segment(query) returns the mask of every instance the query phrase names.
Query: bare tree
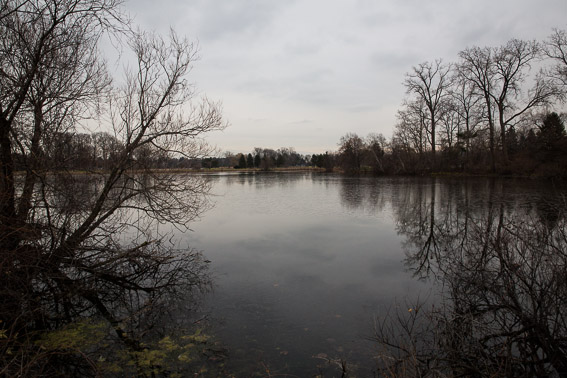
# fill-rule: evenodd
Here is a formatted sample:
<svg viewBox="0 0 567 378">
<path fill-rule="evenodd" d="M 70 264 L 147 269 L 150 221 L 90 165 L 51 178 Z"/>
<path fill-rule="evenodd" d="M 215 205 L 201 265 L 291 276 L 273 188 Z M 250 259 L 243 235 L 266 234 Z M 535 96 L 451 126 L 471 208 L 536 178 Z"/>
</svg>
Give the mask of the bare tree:
<svg viewBox="0 0 567 378">
<path fill-rule="evenodd" d="M 96 132 L 92 134 L 93 140 L 93 151 L 94 155 L 93 158 L 96 167 L 103 168 L 105 169 L 109 167 L 109 163 L 117 158 L 117 154 L 121 151 L 123 147 L 119 141 L 113 136 L 107 132 Z"/>
<path fill-rule="evenodd" d="M 482 97 L 476 95 L 474 86 L 469 82 L 459 77 L 457 72 L 451 92 L 452 102 L 456 105 L 452 108 L 458 115 L 460 123 L 459 131 L 457 136 L 465 151 L 465 164 L 469 164 L 469 155 L 471 148 L 471 141 L 478 137 L 479 125 L 484 118 L 482 103 Z"/>
<path fill-rule="evenodd" d="M 533 87 L 526 91 L 524 85 L 530 74 L 531 64 L 541 56 L 541 47 L 534 41 L 525 41 L 512 39 L 506 45 L 495 48 L 482 48 L 475 47 L 464 50 L 459 54 L 463 62 L 457 67 L 462 78 L 474 84 L 477 94 L 484 100 L 490 132 L 490 144 L 493 170 L 495 170 L 495 126 L 497 121 L 500 128 L 500 144 L 504 164 L 507 164 L 509 159 L 507 150 L 506 135 L 508 128 L 518 123 L 532 109 L 549 104 L 553 99 L 560 95 L 558 89 L 541 74 L 536 75 Z"/>
<path fill-rule="evenodd" d="M 410 102 L 408 101 L 404 102 L 404 108 L 398 111 L 397 117 L 398 121 L 396 128 L 399 134 L 404 135 L 403 140 L 407 141 L 408 147 L 413 149 L 419 153 L 421 158 L 427 147 L 426 146 L 430 143 L 430 139 L 426 129 L 427 120 L 426 115 L 427 110 L 424 101 L 421 99 L 417 99 Z"/>
<path fill-rule="evenodd" d="M 460 112 L 456 111 L 458 104 L 453 99 L 448 97 L 443 103 L 443 109 L 440 113 L 439 124 L 440 127 L 438 133 L 441 139 L 439 145 L 446 151 L 451 151 L 455 147 L 460 129 L 462 125 L 462 121 Z"/>
<path fill-rule="evenodd" d="M 360 138 L 357 134 L 353 133 L 348 133 L 341 138 L 339 146 L 339 152 L 342 165 L 345 170 L 349 172 L 359 172 L 361 168 L 363 160 L 363 156 L 365 151 L 365 144 L 362 138 Z"/>
<path fill-rule="evenodd" d="M 117 0 L 36 0 L 2 2 L 0 23 L 0 280 L 3 301 L 0 307 L 1 328 L 10 336 L 3 343 L 2 374 L 32 374 L 50 361 L 37 358 L 37 335 L 83 318 L 98 317 L 105 320 L 117 338 L 132 350 L 144 349 L 141 342 L 148 329 L 156 326 L 160 307 L 181 289 L 190 291 L 203 285 L 199 255 L 191 250 L 179 251 L 156 230 L 155 224 L 168 222 L 182 229 L 204 209 L 208 185 L 205 179 L 195 176 L 177 176 L 153 171 L 142 157 L 145 150 L 190 158 L 208 155 L 210 150 L 201 137 L 207 131 L 223 128 L 219 105 L 206 99 L 193 104 L 194 91 L 187 78 L 196 57 L 195 46 L 171 32 L 169 40 L 145 33 L 124 33 L 134 54 L 135 67 L 127 71 L 122 86 L 113 87 L 97 47 L 103 33 L 128 30 Z M 58 135 L 78 135 L 77 130 L 87 130 L 95 115 L 101 128 L 111 131 L 115 142 L 107 156 L 106 170 L 81 176 L 65 170 L 54 171 Z M 15 173 L 15 157 L 23 164 L 23 177 Z"/>
<path fill-rule="evenodd" d="M 385 171 L 384 157 L 387 144 L 385 137 L 381 134 L 370 133 L 366 138 L 365 144 L 368 152 L 369 160 L 370 165 L 374 167 L 374 171 L 378 173 L 384 173 Z"/>
<path fill-rule="evenodd" d="M 426 119 L 427 131 L 430 137 L 430 143 L 433 156 L 435 160 L 436 144 L 437 146 L 436 137 L 437 127 L 442 109 L 441 105 L 444 99 L 448 94 L 448 90 L 451 84 L 450 65 L 444 65 L 441 60 L 437 60 L 432 63 L 428 62 L 423 63 L 413 68 L 413 72 L 407 74 L 404 84 L 408 93 L 416 95 L 418 99 L 423 101 L 428 111 Z"/>
<path fill-rule="evenodd" d="M 473 47 L 463 50 L 459 54 L 461 61 L 457 66 L 457 70 L 461 79 L 469 82 L 473 84 L 475 93 L 483 99 L 485 107 L 485 112 L 487 120 L 489 132 L 489 142 L 491 159 L 492 171 L 496 172 L 496 157 L 494 109 L 494 105 L 491 96 L 493 89 L 492 57 L 493 53 L 492 49 L 486 48 Z"/>
<path fill-rule="evenodd" d="M 507 128 L 513 125 L 521 116 L 532 108 L 548 104 L 552 98 L 558 94 L 556 88 L 541 75 L 537 75 L 534 87 L 522 98 L 523 90 L 522 86 L 525 81 L 531 67 L 531 63 L 539 57 L 541 52 L 539 44 L 534 41 L 524 41 L 513 39 L 495 51 L 494 60 L 496 80 L 499 89 L 491 95 L 494 100 L 498 110 L 502 148 L 504 161 L 508 162 L 508 155 L 506 139 Z"/>
<path fill-rule="evenodd" d="M 547 56 L 555 61 L 555 65 L 549 72 L 550 76 L 564 87 L 567 86 L 567 31 L 564 30 L 554 29 L 552 34 L 544 44 L 544 51 Z"/>
</svg>

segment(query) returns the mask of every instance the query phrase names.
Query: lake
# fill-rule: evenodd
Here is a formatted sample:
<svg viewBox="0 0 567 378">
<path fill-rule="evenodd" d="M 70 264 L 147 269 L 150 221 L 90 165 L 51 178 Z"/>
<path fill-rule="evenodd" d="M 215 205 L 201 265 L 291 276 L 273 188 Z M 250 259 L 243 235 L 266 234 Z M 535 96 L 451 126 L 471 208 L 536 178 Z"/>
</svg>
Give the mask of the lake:
<svg viewBox="0 0 567 378">
<path fill-rule="evenodd" d="M 555 229 L 563 218 L 564 188 L 519 179 L 449 178 L 351 177 L 331 174 L 309 173 L 211 174 L 213 207 L 189 227 L 194 230 L 186 235 L 184 243 L 201 251 L 210 262 L 215 287 L 205 303 L 211 315 L 215 335 L 229 350 L 228 367 L 238 376 L 289 374 L 302 377 L 324 373 L 328 376 L 339 376 L 344 366 L 356 376 L 372 376 L 380 349 L 372 338 L 375 334 L 375 321 L 393 313 L 412 313 L 412 303 L 422 302 L 432 306 L 448 303 L 444 289 L 451 286 L 449 270 L 440 262 L 449 259 L 449 251 L 474 251 L 474 229 L 483 229 L 490 235 L 494 219 L 504 221 L 519 216 L 537 220 L 536 224 L 552 224 Z"/>
</svg>

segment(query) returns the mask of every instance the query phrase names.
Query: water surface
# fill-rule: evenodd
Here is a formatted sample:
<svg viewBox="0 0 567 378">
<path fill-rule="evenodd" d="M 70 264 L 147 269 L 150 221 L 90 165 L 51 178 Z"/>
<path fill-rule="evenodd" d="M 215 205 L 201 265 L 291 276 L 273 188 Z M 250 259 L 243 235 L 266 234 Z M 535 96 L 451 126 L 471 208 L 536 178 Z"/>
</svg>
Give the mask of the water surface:
<svg viewBox="0 0 567 378">
<path fill-rule="evenodd" d="M 409 257 L 431 240 L 431 236 L 451 223 L 449 219 L 457 219 L 463 211 L 484 211 L 492 200 L 513 209 L 532 209 L 545 218 L 557 193 L 553 188 L 519 180 L 494 181 L 483 179 L 400 178 L 352 177 L 310 173 L 277 174 L 265 173 L 211 176 L 214 207 L 194 224 L 186 240 L 188 245 L 202 250 L 211 263 L 215 284 L 214 292 L 208 299 L 217 337 L 230 349 L 229 366 L 241 375 L 263 372 L 308 376 L 319 372 L 338 361 L 346 361 L 361 376 L 371 375 L 376 345 L 367 339 L 373 334 L 374 319 L 390 309 L 403 307 L 420 297 L 435 301 L 436 290 L 431 280 L 416 278 L 416 263 Z"/>
</svg>

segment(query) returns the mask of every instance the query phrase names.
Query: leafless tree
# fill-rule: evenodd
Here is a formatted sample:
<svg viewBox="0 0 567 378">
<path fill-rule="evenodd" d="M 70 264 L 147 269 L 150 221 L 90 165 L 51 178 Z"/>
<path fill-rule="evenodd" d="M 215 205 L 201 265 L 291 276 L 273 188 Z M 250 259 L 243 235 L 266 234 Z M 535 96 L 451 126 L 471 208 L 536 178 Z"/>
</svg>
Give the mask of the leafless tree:
<svg viewBox="0 0 567 378">
<path fill-rule="evenodd" d="M 387 144 L 385 137 L 381 134 L 370 133 L 366 138 L 365 143 L 367 149 L 369 161 L 370 165 L 374 167 L 374 171 L 378 173 L 384 173 L 385 171 L 384 157 Z"/>
<path fill-rule="evenodd" d="M 427 144 L 430 144 L 430 139 L 426 129 L 427 120 L 426 115 L 426 107 L 424 101 L 419 99 L 409 102 L 404 102 L 404 108 L 398 111 L 397 118 L 398 118 L 398 122 L 396 126 L 396 131 L 402 136 L 408 147 L 419 153 L 420 157 L 422 157 L 427 148 Z"/>
<path fill-rule="evenodd" d="M 506 139 L 507 128 L 514 125 L 523 114 L 535 107 L 549 104 L 553 97 L 558 95 L 557 89 L 541 75 L 536 76 L 535 84 L 528 93 L 522 96 L 524 92 L 522 86 L 526 80 L 533 61 L 540 57 L 541 49 L 538 43 L 534 41 L 524 41 L 513 39 L 503 46 L 496 50 L 494 62 L 497 82 L 499 87 L 496 93 L 492 95 L 498 110 L 502 146 L 504 161 L 508 161 L 508 155 Z"/>
<path fill-rule="evenodd" d="M 152 170 L 140 156 L 142 150 L 198 158 L 211 151 L 202 138 L 203 133 L 223 127 L 219 105 L 206 99 L 194 104 L 194 91 L 187 78 L 196 57 L 196 47 L 172 33 L 167 41 L 152 34 L 130 32 L 118 0 L 32 0 L 28 1 L 1 1 L 0 6 L 0 233 L 0 285 L 3 299 L 0 309 L 1 328 L 9 337 L 3 340 L 2 374 L 26 375 L 43 368 L 49 360 L 35 358 L 33 336 L 85 317 L 100 317 L 113 329 L 116 338 L 133 350 L 140 350 L 143 335 L 157 323 L 156 314 L 162 313 L 170 295 L 202 286 L 202 265 L 196 252 L 176 250 L 156 229 L 157 223 L 170 223 L 182 229 L 203 210 L 206 203 L 207 181 L 197 176 L 177 176 Z M 114 143 L 104 170 L 80 175 L 57 167 L 57 136 L 90 129 L 96 123 L 113 135 Z M 122 84 L 114 87 L 98 48 L 99 40 L 107 32 L 118 38 L 128 38 L 135 64 L 126 74 Z M 21 175 L 15 172 L 16 157 L 23 171 Z"/>
<path fill-rule="evenodd" d="M 549 72 L 550 76 L 564 87 L 567 86 L 567 31 L 564 30 L 554 29 L 552 34 L 544 44 L 544 51 L 547 56 L 555 61 L 555 65 Z"/>
<path fill-rule="evenodd" d="M 413 68 L 413 72 L 407 74 L 404 84 L 408 94 L 413 94 L 424 103 L 428 112 L 425 122 L 427 132 L 429 132 L 431 149 L 434 159 L 437 144 L 436 139 L 437 126 L 442 108 L 441 104 L 448 95 L 448 90 L 451 84 L 450 65 L 444 65 L 441 60 L 437 60 L 432 63 L 428 62 L 423 63 Z"/>
<path fill-rule="evenodd" d="M 496 154 L 495 134 L 494 105 L 491 96 L 493 89 L 492 58 L 493 52 L 491 48 L 485 48 L 474 47 L 463 50 L 459 54 L 461 62 L 456 66 L 461 79 L 469 82 L 473 84 L 475 93 L 483 99 L 486 110 L 485 112 L 487 119 L 489 134 L 489 142 L 491 159 L 492 171 L 496 171 L 496 161 L 495 152 Z"/>
<path fill-rule="evenodd" d="M 456 110 L 458 105 L 452 98 L 447 98 L 443 104 L 443 111 L 439 112 L 441 113 L 439 120 L 439 129 L 438 133 L 441 139 L 439 145 L 447 151 L 454 150 L 463 121 L 459 112 Z"/>
<path fill-rule="evenodd" d="M 342 137 L 339 144 L 339 149 L 340 159 L 343 167 L 346 171 L 351 172 L 359 172 L 361 168 L 365 151 L 365 145 L 364 140 L 354 133 L 348 133 Z"/>
<path fill-rule="evenodd" d="M 551 103 L 560 93 L 556 86 L 541 74 L 535 75 L 534 84 L 529 90 L 525 90 L 525 83 L 530 74 L 531 64 L 541 56 L 541 49 L 539 44 L 534 41 L 525 41 L 513 39 L 504 45 L 494 48 L 481 48 L 475 47 L 466 49 L 459 54 L 462 61 L 458 66 L 458 70 L 462 78 L 475 86 L 475 91 L 484 101 L 490 134 L 490 145 L 493 170 L 495 170 L 495 152 L 496 146 L 495 133 L 496 121 L 500 129 L 500 144 L 504 165 L 509 161 L 506 139 L 506 133 L 508 128 L 521 121 L 522 117 L 535 108 Z"/>
<path fill-rule="evenodd" d="M 94 150 L 93 148 L 93 158 L 94 166 L 100 168 L 107 169 L 109 166 L 109 162 L 113 161 L 117 158 L 117 154 L 121 151 L 123 147 L 119 140 L 107 132 L 96 132 L 92 134 Z"/>
<path fill-rule="evenodd" d="M 476 95 L 474 89 L 475 89 L 471 83 L 461 78 L 457 75 L 454 80 L 454 84 L 451 89 L 451 95 L 454 106 L 452 110 L 457 113 L 461 126 L 457 136 L 463 145 L 465 152 L 465 164 L 469 164 L 469 155 L 471 148 L 471 141 L 478 137 L 481 122 L 485 118 L 483 114 L 482 98 Z"/>
</svg>

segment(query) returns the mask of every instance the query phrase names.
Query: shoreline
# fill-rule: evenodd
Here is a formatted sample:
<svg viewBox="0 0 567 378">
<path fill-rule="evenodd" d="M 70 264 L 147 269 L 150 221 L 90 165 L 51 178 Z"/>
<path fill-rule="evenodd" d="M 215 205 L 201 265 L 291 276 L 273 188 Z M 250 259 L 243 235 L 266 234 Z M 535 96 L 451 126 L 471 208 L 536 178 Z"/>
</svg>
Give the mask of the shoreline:
<svg viewBox="0 0 567 378">
<path fill-rule="evenodd" d="M 215 168 L 201 168 L 197 169 L 191 168 L 161 168 L 142 170 L 128 170 L 125 172 L 132 173 L 175 174 L 195 174 L 240 173 L 299 173 L 310 172 L 336 174 L 348 176 L 364 176 L 387 177 L 434 177 L 457 178 L 498 178 L 519 179 L 549 181 L 558 181 L 562 182 L 566 181 L 564 178 L 551 176 L 506 174 L 484 173 L 450 172 L 443 171 L 435 172 L 425 172 L 410 174 L 373 173 L 372 171 L 363 170 L 356 173 L 351 173 L 338 169 L 329 171 L 324 168 L 310 166 L 308 167 L 279 167 L 267 169 L 257 168 L 246 168 L 238 169 L 229 167 Z M 95 174 L 98 175 L 104 175 L 110 172 L 103 169 L 50 171 L 46 174 L 53 175 L 62 174 L 85 175 Z M 27 172 L 22 170 L 14 172 L 16 176 L 23 176 Z"/>
</svg>

